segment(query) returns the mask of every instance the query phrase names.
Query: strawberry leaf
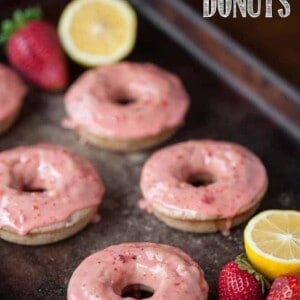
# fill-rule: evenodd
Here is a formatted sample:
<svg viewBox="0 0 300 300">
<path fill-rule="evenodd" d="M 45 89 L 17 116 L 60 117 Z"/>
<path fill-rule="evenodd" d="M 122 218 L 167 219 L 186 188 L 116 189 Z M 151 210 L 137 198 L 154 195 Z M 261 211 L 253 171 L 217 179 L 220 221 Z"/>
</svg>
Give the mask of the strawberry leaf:
<svg viewBox="0 0 300 300">
<path fill-rule="evenodd" d="M 7 19 L 6 19 L 2 22 L 1 27 L 0 42 L 1 44 L 5 44 L 5 43 L 9 37 L 15 30 L 14 24 L 11 20 Z"/>
<path fill-rule="evenodd" d="M 263 294 L 265 293 L 268 288 L 269 290 L 270 284 L 266 278 L 260 273 L 255 270 L 249 261 L 245 256 L 246 255 L 240 254 L 242 255 L 237 256 L 235 260 L 239 268 L 240 269 L 246 271 L 251 275 L 260 283 L 262 290 Z"/>
<path fill-rule="evenodd" d="M 23 14 L 21 10 L 16 10 L 13 14 L 13 22 L 16 24 L 14 25 L 18 28 L 21 28 L 24 24 L 25 20 Z"/>
<path fill-rule="evenodd" d="M 39 7 L 35 7 L 31 8 L 28 8 L 23 11 L 24 17 L 27 21 L 32 20 L 36 20 L 41 19 L 43 18 L 43 14 L 41 8 Z"/>
<path fill-rule="evenodd" d="M 35 7 L 33 8 L 28 8 L 23 11 L 19 9 L 16 10 L 13 14 L 12 19 L 6 19 L 1 23 L 0 44 L 4 46 L 12 34 L 21 28 L 27 23 L 34 20 L 38 20 L 42 18 L 42 11 L 39 7 Z"/>
</svg>

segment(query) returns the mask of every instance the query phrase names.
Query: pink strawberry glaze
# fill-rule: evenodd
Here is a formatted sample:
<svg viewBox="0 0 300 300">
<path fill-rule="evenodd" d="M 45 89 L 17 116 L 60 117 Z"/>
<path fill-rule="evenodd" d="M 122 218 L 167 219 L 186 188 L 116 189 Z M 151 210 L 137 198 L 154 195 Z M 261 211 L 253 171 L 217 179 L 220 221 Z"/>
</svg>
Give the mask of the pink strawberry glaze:
<svg viewBox="0 0 300 300">
<path fill-rule="evenodd" d="M 177 127 L 182 123 L 189 105 L 189 98 L 179 78 L 176 76 L 150 63 L 143 64 L 124 62 L 115 65 L 102 67 L 88 71 L 81 76 L 70 88 L 65 97 L 65 107 L 70 120 L 62 122 L 70 127 L 82 127 L 96 135 L 111 137 L 117 137 L 123 139 L 132 139 L 153 136 L 161 133 L 165 130 Z M 119 99 L 131 99 L 136 102 L 126 105 L 116 104 Z"/>
<path fill-rule="evenodd" d="M 169 299 L 176 300 L 181 300 L 185 299 L 194 300 L 203 300 L 207 299 L 208 291 L 208 285 L 205 280 L 203 272 L 197 263 L 192 260 L 189 256 L 179 249 L 171 246 L 151 243 L 127 243 L 123 244 L 111 246 L 86 258 L 75 271 L 70 280 L 68 288 L 68 300 L 107 299 L 113 300 L 124 299 L 133 299 L 128 297 L 121 298 L 122 290 L 126 287 L 133 284 L 141 284 L 149 287 L 154 290 L 154 294 L 150 299 L 157 300 Z"/>
<path fill-rule="evenodd" d="M 66 149 L 60 146 L 54 145 L 40 144 L 40 145 L 20 147 L 0 153 L 0 227 L 8 227 L 21 235 L 25 235 L 33 229 L 53 224 L 59 222 L 66 221 L 77 211 L 85 208 L 100 205 L 104 191 L 104 187 L 102 181 L 93 166 L 87 161 Z M 24 190 L 43 190 L 45 192 L 25 192 Z"/>
<path fill-rule="evenodd" d="M 242 146 L 233 143 L 204 140 L 200 141 L 189 141 L 170 146 L 158 151 L 151 156 L 143 167 L 140 185 L 145 199 L 140 203 L 140 207 L 146 209 L 151 212 L 152 208 L 156 206 L 177 218 L 196 220 L 212 220 L 222 218 L 230 220 L 239 213 L 245 211 L 250 208 L 258 195 L 262 193 L 267 183 L 267 176 L 265 168 L 258 157 Z M 205 186 L 196 187 L 186 182 L 191 177 L 200 174 L 207 175 L 212 178 L 212 183 Z"/>
<path fill-rule="evenodd" d="M 27 92 L 27 88 L 21 79 L 10 67 L 0 64 L 0 118 L 0 122 L 5 121 L 16 115 L 16 114 L 20 109 L 23 103 L 23 98 Z"/>
</svg>

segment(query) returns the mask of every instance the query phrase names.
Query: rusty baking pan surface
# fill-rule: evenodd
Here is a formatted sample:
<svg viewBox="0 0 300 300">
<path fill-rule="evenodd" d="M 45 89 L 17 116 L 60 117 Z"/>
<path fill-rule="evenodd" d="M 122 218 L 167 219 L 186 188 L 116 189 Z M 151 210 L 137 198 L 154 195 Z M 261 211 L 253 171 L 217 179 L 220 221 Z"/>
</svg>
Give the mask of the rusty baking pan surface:
<svg viewBox="0 0 300 300">
<path fill-rule="evenodd" d="M 69 279 L 76 266 L 87 256 L 110 245 L 128 241 L 147 241 L 164 243 L 180 247 L 194 258 L 203 268 L 210 287 L 209 299 L 216 299 L 216 282 L 221 266 L 243 251 L 242 236 L 244 224 L 235 229 L 229 237 L 225 237 L 218 233 L 205 235 L 186 233 L 171 229 L 152 216 L 139 209 L 136 202 L 142 197 L 139 187 L 139 179 L 142 166 L 144 162 L 154 150 L 127 154 L 118 154 L 100 150 L 92 146 L 80 144 L 76 135 L 60 126 L 61 120 L 64 116 L 63 101 L 63 93 L 54 94 L 40 91 L 32 88 L 26 100 L 25 106 L 17 123 L 8 133 L 0 137 L 0 151 L 20 145 L 44 142 L 62 144 L 91 161 L 103 177 L 107 191 L 100 212 L 102 218 L 100 223 L 89 226 L 74 237 L 52 245 L 37 247 L 20 246 L 0 241 L 0 299 L 8 300 L 12 299 L 25 300 L 32 299 L 55 300 L 66 299 L 66 291 Z M 259 210 L 274 208 L 300 209 L 300 178 L 299 145 L 296 140 L 263 112 L 260 107 L 244 100 L 249 96 L 236 92 L 229 85 L 199 63 L 197 59 L 167 36 L 159 27 L 153 25 L 141 14 L 139 18 L 139 29 L 137 45 L 128 59 L 135 61 L 150 61 L 178 74 L 182 79 L 192 99 L 192 104 L 185 124 L 173 139 L 163 145 L 168 145 L 181 141 L 206 138 L 234 141 L 242 144 L 252 150 L 262 159 L 268 171 L 270 182 L 268 191 Z M 47 0 L 40 1 L 48 19 L 57 22 L 61 10 L 67 1 Z M 0 12 L 1 19 L 9 14 L 14 6 L 27 6 L 34 1 L 2 1 Z M 73 81 L 84 70 L 69 61 Z"/>
</svg>

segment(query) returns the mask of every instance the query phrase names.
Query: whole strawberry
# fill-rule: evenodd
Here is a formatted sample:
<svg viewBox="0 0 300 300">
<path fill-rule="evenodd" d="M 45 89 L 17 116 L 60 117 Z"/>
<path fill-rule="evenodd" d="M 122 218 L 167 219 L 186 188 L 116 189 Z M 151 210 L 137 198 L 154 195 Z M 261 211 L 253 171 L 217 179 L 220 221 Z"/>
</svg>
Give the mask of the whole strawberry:
<svg viewBox="0 0 300 300">
<path fill-rule="evenodd" d="M 218 284 L 218 299 L 223 300 L 260 300 L 264 299 L 265 288 L 268 284 L 262 275 L 256 272 L 248 261 L 244 256 L 240 255 L 235 260 L 228 263 L 223 267 L 219 275 Z"/>
<path fill-rule="evenodd" d="M 287 275 L 285 276 L 281 276 L 275 279 L 271 287 L 267 300 L 300 300 L 300 275 Z"/>
<path fill-rule="evenodd" d="M 45 21 L 41 20 L 42 14 L 40 8 L 29 8 L 23 11 L 19 10 L 14 12 L 12 20 L 4 20 L 2 24 L 2 32 L 0 38 L 0 42 L 6 45 L 6 52 L 9 62 L 27 79 L 34 84 L 43 89 L 53 91 L 60 90 L 66 87 L 68 80 L 68 75 L 65 56 L 60 45 L 56 30 L 54 26 Z"/>
</svg>

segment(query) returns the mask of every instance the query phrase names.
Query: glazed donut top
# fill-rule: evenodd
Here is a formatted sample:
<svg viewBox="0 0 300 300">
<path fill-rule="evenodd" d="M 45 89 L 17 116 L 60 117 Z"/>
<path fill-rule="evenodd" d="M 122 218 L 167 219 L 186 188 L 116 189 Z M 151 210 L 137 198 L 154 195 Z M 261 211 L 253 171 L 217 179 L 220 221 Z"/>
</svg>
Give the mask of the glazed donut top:
<svg viewBox="0 0 300 300">
<path fill-rule="evenodd" d="M 0 108 L 1 106 L 0 113 L 0 121 L 4 120 L 8 117 L 14 114 L 18 111 L 20 107 L 23 102 L 23 98 L 27 92 L 27 88 L 21 79 L 11 68 L 4 65 L 0 63 Z"/>
<path fill-rule="evenodd" d="M 150 243 L 126 243 L 109 247 L 86 258 L 75 271 L 71 278 L 68 289 L 68 300 L 105 299 L 115 300 L 128 299 L 133 298 L 121 298 L 122 290 L 129 285 L 140 284 L 149 287 L 154 291 L 153 300 L 161 300 L 165 299 L 180 300 L 186 299 L 193 300 L 201 300 L 207 299 L 208 289 L 208 285 L 204 278 L 203 272 L 198 265 L 189 256 L 179 249 L 170 246 Z"/>
<path fill-rule="evenodd" d="M 158 151 L 149 158 L 142 171 L 141 186 L 145 200 L 140 204 L 151 211 L 152 207 L 156 207 L 161 211 L 165 211 L 175 217 L 186 219 L 211 220 L 222 218 L 229 219 L 247 210 L 260 200 L 260 196 L 265 190 L 267 183 L 266 171 L 259 158 L 242 146 L 233 143 L 205 140 L 201 141 L 190 141 L 177 144 Z M 189 178 L 198 177 L 209 181 L 207 185 L 195 186 L 189 183 Z"/>
<path fill-rule="evenodd" d="M 81 126 L 88 129 L 92 133 L 110 137 L 129 138 L 133 139 L 148 136 L 154 136 L 167 129 L 172 129 L 179 126 L 183 121 L 184 117 L 189 105 L 189 98 L 179 78 L 168 72 L 149 63 L 144 64 L 124 62 L 115 65 L 105 66 L 92 70 L 88 71 L 77 80 L 70 88 L 65 97 L 65 103 L 66 109 L 73 127 Z M 122 99 L 133 100 L 133 103 L 126 105 L 117 104 Z"/>
<path fill-rule="evenodd" d="M 67 221 L 70 216 L 75 212 L 84 208 L 98 205 L 101 201 L 104 190 L 102 182 L 96 171 L 90 163 L 61 146 L 41 144 L 40 145 L 20 147 L 0 153 L 0 228 L 6 227 L 15 231 L 22 236 L 34 229 L 50 225 L 58 222 Z"/>
</svg>

